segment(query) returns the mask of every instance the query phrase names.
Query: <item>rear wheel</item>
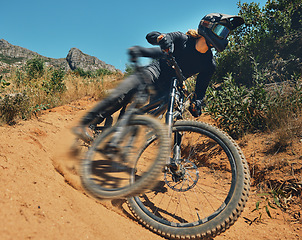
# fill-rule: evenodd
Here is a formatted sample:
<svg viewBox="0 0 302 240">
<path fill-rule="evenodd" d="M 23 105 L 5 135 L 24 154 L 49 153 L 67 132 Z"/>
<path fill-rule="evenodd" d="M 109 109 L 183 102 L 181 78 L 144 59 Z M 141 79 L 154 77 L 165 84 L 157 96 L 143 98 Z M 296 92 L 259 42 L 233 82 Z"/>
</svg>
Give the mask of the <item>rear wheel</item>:
<svg viewBox="0 0 302 240">
<path fill-rule="evenodd" d="M 109 128 L 100 134 L 93 142 L 87 153 L 85 158 L 82 162 L 82 171 L 81 178 L 84 188 L 95 197 L 103 199 L 109 198 L 111 199 L 132 196 L 143 192 L 144 190 L 152 188 L 161 173 L 169 155 L 170 147 L 170 141 L 167 136 L 167 131 L 165 125 L 161 124 L 157 119 L 149 116 L 142 116 L 138 115 L 133 117 L 124 129 L 125 131 L 121 141 L 113 148 L 111 144 L 117 128 Z"/>
<path fill-rule="evenodd" d="M 243 210 L 248 197 L 249 185 L 249 172 L 247 164 L 242 152 L 235 142 L 227 135 L 215 127 L 205 123 L 189 121 L 177 121 L 173 129 L 173 134 L 174 138 L 170 164 L 162 175 L 160 181 L 154 188 L 139 196 L 133 197 L 128 199 L 128 205 L 130 209 L 142 224 L 163 236 L 178 239 L 188 239 L 202 237 L 212 237 L 224 231 L 235 222 Z"/>
</svg>

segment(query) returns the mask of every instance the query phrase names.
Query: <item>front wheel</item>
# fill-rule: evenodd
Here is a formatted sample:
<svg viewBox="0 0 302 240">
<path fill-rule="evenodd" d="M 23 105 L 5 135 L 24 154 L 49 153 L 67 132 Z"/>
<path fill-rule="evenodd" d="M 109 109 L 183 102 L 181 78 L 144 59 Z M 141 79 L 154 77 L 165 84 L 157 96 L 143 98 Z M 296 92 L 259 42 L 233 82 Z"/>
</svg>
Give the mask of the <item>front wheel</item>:
<svg viewBox="0 0 302 240">
<path fill-rule="evenodd" d="M 162 175 L 159 183 L 151 190 L 139 196 L 133 197 L 128 199 L 128 205 L 130 209 L 142 224 L 159 234 L 166 237 L 174 239 L 192 239 L 206 237 L 212 237 L 224 231 L 234 223 L 242 212 L 248 197 L 249 187 L 249 173 L 248 166 L 243 154 L 237 144 L 226 134 L 217 128 L 205 123 L 190 121 L 177 121 L 173 128 L 173 145 L 171 157 L 171 163 Z"/>
<path fill-rule="evenodd" d="M 135 115 L 130 120 L 128 124 L 123 128 L 123 134 L 117 145 L 113 148 L 112 144 L 119 129 L 115 127 L 109 128 L 100 134 L 93 142 L 81 164 L 81 178 L 82 184 L 86 191 L 97 198 L 104 199 L 112 199 L 133 196 L 153 187 L 162 171 L 164 165 L 166 164 L 170 149 L 170 141 L 168 137 L 166 126 L 161 123 L 156 119 L 152 117 L 144 115 Z"/>
</svg>

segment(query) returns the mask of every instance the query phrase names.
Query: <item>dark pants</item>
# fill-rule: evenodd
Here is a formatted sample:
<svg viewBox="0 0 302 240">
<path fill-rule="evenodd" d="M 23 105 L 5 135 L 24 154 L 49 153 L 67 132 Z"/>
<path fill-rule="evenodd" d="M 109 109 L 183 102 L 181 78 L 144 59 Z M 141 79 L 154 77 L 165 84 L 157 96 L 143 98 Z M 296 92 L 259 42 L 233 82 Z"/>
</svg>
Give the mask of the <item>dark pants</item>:
<svg viewBox="0 0 302 240">
<path fill-rule="evenodd" d="M 99 118 L 101 120 L 111 115 L 126 105 L 130 102 L 134 95 L 138 90 L 139 85 L 143 82 L 153 85 L 157 95 L 164 95 L 169 91 L 173 74 L 170 67 L 167 66 L 162 69 L 161 65 L 158 61 L 154 61 L 148 66 L 140 73 L 135 73 L 124 79 L 121 84 L 110 93 L 111 94 L 101 101 L 86 114 L 82 119 L 81 124 L 86 125 L 97 122 Z"/>
<path fill-rule="evenodd" d="M 103 119 L 111 115 L 120 109 L 124 106 L 129 103 L 134 95 L 138 90 L 139 85 L 144 81 L 148 83 L 152 83 L 152 73 L 145 71 L 144 78 L 142 78 L 141 74 L 136 73 L 131 75 L 123 80 L 108 96 L 97 104 L 82 118 L 81 123 L 83 125 L 88 125 L 99 119 Z"/>
</svg>

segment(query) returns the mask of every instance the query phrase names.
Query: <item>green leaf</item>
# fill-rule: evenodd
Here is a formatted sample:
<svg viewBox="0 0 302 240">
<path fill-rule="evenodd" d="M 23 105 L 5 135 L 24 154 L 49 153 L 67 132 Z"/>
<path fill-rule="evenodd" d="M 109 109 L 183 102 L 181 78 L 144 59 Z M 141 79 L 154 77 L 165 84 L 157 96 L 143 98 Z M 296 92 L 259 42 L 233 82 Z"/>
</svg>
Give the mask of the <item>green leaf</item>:
<svg viewBox="0 0 302 240">
<path fill-rule="evenodd" d="M 271 218 L 272 218 L 272 217 L 269 210 L 267 204 L 265 207 L 267 215 Z"/>
<path fill-rule="evenodd" d="M 261 193 L 257 195 L 261 197 L 262 196 L 269 196 L 271 194 L 267 193 Z"/>
<path fill-rule="evenodd" d="M 270 208 L 275 209 L 277 208 L 275 207 L 268 201 L 268 204 Z"/>
</svg>

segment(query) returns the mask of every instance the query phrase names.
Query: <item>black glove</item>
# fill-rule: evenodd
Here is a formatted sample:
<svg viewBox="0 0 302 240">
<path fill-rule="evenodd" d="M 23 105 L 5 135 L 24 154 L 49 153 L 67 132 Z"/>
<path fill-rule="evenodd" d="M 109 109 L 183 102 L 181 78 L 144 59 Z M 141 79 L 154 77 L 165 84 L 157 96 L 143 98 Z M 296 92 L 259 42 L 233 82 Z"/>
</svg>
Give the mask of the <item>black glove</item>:
<svg viewBox="0 0 302 240">
<path fill-rule="evenodd" d="M 130 56 L 130 61 L 132 62 L 136 62 L 138 57 L 141 57 L 141 54 L 140 47 L 136 46 L 134 46 L 128 49 L 128 53 Z"/>
<path fill-rule="evenodd" d="M 160 32 L 154 31 L 149 33 L 146 35 L 146 38 L 147 40 L 150 44 L 154 45 L 158 45 L 158 43 L 157 39 L 161 34 Z"/>
<path fill-rule="evenodd" d="M 168 48 L 171 52 L 172 50 L 173 42 L 171 37 L 169 35 L 165 34 L 164 34 L 160 36 L 164 36 L 162 38 L 161 37 L 158 37 L 162 39 L 159 40 L 158 42 L 162 50 L 167 50 Z"/>
<path fill-rule="evenodd" d="M 201 115 L 202 111 L 202 109 L 203 105 L 204 105 L 202 100 L 195 100 L 193 101 L 192 101 L 190 106 L 189 109 L 189 110 L 192 115 L 192 116 L 197 117 L 199 117 Z"/>
</svg>

